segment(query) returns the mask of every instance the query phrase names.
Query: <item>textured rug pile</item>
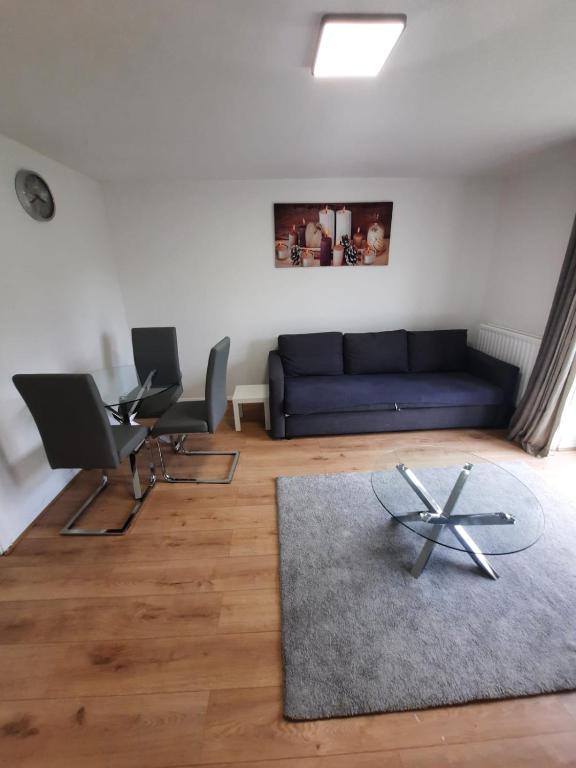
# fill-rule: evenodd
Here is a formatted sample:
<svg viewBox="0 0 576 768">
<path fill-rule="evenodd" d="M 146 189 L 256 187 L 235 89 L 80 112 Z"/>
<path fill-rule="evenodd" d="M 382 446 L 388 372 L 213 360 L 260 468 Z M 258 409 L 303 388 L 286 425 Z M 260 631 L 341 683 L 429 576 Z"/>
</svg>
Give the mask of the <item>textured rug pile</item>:
<svg viewBox="0 0 576 768">
<path fill-rule="evenodd" d="M 303 720 L 425 708 L 480 700 L 514 697 L 576 688 L 576 510 L 567 502 L 554 498 L 538 476 L 522 463 L 505 465 L 539 498 L 546 516 L 546 529 L 538 543 L 523 552 L 490 559 L 501 577 L 495 582 L 482 575 L 466 554 L 437 546 L 427 568 L 418 580 L 409 573 L 424 540 L 392 520 L 374 496 L 369 473 L 277 478 L 277 497 L 281 559 L 282 629 L 285 692 L 284 715 L 291 719 Z"/>
</svg>

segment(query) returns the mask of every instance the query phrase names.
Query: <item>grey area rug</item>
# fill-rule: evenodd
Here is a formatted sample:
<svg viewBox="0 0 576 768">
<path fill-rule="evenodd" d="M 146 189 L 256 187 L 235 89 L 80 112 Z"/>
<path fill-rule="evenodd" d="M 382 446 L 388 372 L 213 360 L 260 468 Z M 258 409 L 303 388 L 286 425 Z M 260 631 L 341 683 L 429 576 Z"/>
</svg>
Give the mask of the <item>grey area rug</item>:
<svg viewBox="0 0 576 768">
<path fill-rule="evenodd" d="M 305 720 L 414 709 L 544 693 L 576 688 L 576 511 L 570 504 L 554 498 L 539 477 L 520 461 L 505 465 L 538 496 L 546 514 L 546 530 L 536 545 L 523 552 L 489 559 L 501 576 L 494 582 L 481 574 L 466 554 L 437 546 L 425 572 L 416 580 L 408 572 L 425 540 L 392 520 L 373 495 L 369 473 L 277 478 L 277 494 L 281 564 L 282 634 L 284 665 L 284 714 L 288 719 Z M 460 468 L 451 468 L 453 480 Z"/>
</svg>

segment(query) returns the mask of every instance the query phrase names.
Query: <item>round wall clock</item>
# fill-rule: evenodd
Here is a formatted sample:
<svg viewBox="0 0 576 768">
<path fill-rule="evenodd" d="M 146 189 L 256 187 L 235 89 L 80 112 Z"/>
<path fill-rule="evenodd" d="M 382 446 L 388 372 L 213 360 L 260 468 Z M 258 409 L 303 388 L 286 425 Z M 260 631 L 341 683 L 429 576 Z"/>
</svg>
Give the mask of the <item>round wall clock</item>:
<svg viewBox="0 0 576 768">
<path fill-rule="evenodd" d="M 17 196 L 24 210 L 33 218 L 38 221 L 49 221 L 54 217 L 55 211 L 55 205 L 53 196 L 46 182 L 37 174 L 29 170 L 21 170 L 16 174 L 15 181 L 15 188 Z"/>
</svg>

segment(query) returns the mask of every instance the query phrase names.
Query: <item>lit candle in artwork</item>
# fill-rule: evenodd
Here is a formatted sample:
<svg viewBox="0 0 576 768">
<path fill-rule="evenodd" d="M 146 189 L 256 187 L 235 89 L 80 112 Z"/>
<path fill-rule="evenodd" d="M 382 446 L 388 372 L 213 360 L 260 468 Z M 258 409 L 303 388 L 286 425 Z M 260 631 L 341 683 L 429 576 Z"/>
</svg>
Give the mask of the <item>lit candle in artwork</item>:
<svg viewBox="0 0 576 768">
<path fill-rule="evenodd" d="M 373 248 L 369 247 L 364 251 L 363 263 L 366 265 L 371 265 L 375 263 L 376 253 Z"/>
<path fill-rule="evenodd" d="M 306 226 L 305 235 L 307 248 L 314 248 L 319 249 L 320 247 L 322 235 L 322 228 L 320 222 L 313 222 L 309 221 Z"/>
<path fill-rule="evenodd" d="M 320 247 L 320 266 L 329 266 L 331 262 L 332 248 L 332 241 L 331 237 L 324 232 L 322 236 Z"/>
<path fill-rule="evenodd" d="M 351 239 L 351 211 L 344 207 L 336 212 L 336 233 L 335 240 L 336 244 L 340 244 L 343 235 L 347 235 Z"/>
<path fill-rule="evenodd" d="M 335 217 L 334 210 L 329 208 L 330 207 L 326 206 L 319 211 L 319 221 L 322 228 L 330 239 L 334 241 L 335 223 Z"/>
<path fill-rule="evenodd" d="M 344 254 L 344 247 L 340 244 L 335 244 L 333 251 L 333 266 L 342 266 L 343 262 Z"/>
<path fill-rule="evenodd" d="M 358 227 L 356 232 L 353 237 L 353 242 L 354 246 L 358 249 L 361 249 L 363 240 L 361 232 L 360 227 Z"/>
<path fill-rule="evenodd" d="M 293 225 L 291 230 L 289 231 L 288 238 L 288 247 L 291 248 L 298 243 L 298 234 L 296 230 L 296 225 Z"/>
<path fill-rule="evenodd" d="M 383 252 L 386 244 L 384 235 L 385 235 L 384 227 L 379 220 L 379 214 L 378 214 L 375 221 L 370 226 L 367 233 L 367 238 L 368 246 L 372 248 L 378 254 Z"/>
<path fill-rule="evenodd" d="M 302 267 L 309 267 L 314 266 L 314 254 L 312 250 L 305 248 L 302 255 Z"/>
<path fill-rule="evenodd" d="M 306 247 L 306 220 L 302 218 L 302 224 L 298 226 L 297 230 L 298 232 L 298 245 L 302 247 Z"/>
</svg>

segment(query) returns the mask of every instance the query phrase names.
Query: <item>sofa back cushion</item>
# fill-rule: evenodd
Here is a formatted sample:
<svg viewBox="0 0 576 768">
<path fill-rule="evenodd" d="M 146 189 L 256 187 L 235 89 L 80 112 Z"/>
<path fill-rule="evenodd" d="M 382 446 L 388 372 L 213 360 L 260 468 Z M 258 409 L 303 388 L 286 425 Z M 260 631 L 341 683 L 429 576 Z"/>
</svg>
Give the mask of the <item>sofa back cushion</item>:
<svg viewBox="0 0 576 768">
<path fill-rule="evenodd" d="M 324 333 L 296 334 L 287 334 L 278 336 L 278 348 L 283 364 L 285 375 L 291 377 L 295 376 L 340 375 L 344 373 L 343 360 L 343 337 L 341 332 L 328 332 Z"/>
<path fill-rule="evenodd" d="M 344 335 L 344 369 L 346 374 L 367 374 L 409 372 L 408 355 L 408 333 L 404 330 L 362 333 L 349 333 Z"/>
<path fill-rule="evenodd" d="M 425 331 L 408 333 L 408 343 L 410 372 L 435 372 L 458 371 L 466 370 L 467 348 L 467 331 L 463 329 L 453 330 Z"/>
</svg>

